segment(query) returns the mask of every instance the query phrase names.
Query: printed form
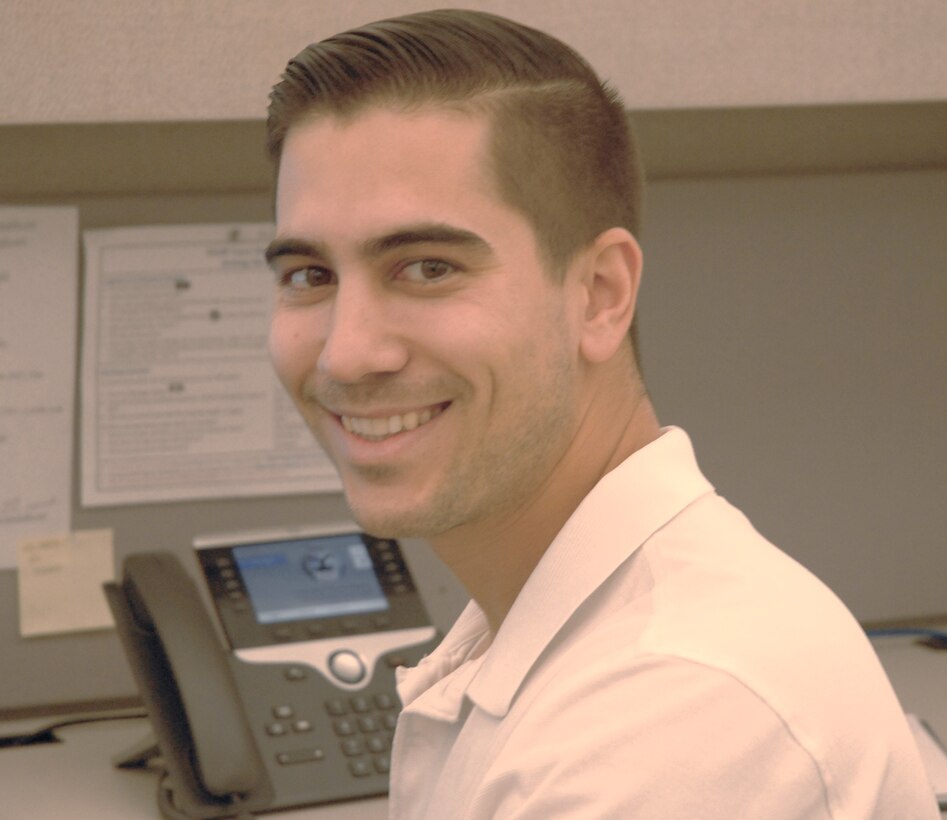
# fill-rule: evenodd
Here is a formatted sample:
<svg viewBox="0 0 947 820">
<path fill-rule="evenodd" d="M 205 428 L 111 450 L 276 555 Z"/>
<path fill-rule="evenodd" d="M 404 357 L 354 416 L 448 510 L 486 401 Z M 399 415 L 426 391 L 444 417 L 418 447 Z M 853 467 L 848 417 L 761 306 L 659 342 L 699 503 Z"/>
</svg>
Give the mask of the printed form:
<svg viewBox="0 0 947 820">
<path fill-rule="evenodd" d="M 272 297 L 272 278 L 262 254 L 274 231 L 271 223 L 218 225 L 156 226 L 88 231 L 83 235 L 86 256 L 82 372 L 82 503 L 89 506 L 193 499 L 340 491 L 337 473 L 302 421 L 272 369 L 266 345 Z"/>
<path fill-rule="evenodd" d="M 78 210 L 72 207 L 22 207 L 0 206 L 0 569 L 17 566 L 18 544 L 22 538 L 69 531 L 72 481 L 72 456 L 75 376 L 76 320 L 78 305 Z"/>
</svg>

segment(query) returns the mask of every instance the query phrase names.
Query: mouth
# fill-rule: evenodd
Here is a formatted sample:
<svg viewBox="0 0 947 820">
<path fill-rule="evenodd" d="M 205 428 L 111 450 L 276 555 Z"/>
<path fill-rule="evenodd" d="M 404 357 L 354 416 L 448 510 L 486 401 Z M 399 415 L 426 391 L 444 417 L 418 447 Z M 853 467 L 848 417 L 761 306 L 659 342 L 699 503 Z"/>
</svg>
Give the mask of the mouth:
<svg viewBox="0 0 947 820">
<path fill-rule="evenodd" d="M 385 416 L 365 417 L 346 415 L 337 416 L 341 424 L 347 432 L 362 439 L 373 442 L 382 441 L 405 432 L 411 432 L 427 424 L 445 411 L 451 402 L 445 402 L 440 404 L 409 411 L 404 413 Z"/>
</svg>

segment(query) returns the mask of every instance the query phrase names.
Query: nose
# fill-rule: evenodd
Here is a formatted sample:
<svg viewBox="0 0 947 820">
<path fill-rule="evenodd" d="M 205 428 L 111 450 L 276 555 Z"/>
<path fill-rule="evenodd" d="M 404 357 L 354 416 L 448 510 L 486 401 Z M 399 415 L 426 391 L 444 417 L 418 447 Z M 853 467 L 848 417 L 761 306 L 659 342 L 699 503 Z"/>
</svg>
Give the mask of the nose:
<svg viewBox="0 0 947 820">
<path fill-rule="evenodd" d="M 408 358 L 407 348 L 383 286 L 373 282 L 357 281 L 353 278 L 338 285 L 331 307 L 329 323 L 318 361 L 319 372 L 336 382 L 354 384 L 373 376 L 395 373 L 404 368 Z"/>
</svg>

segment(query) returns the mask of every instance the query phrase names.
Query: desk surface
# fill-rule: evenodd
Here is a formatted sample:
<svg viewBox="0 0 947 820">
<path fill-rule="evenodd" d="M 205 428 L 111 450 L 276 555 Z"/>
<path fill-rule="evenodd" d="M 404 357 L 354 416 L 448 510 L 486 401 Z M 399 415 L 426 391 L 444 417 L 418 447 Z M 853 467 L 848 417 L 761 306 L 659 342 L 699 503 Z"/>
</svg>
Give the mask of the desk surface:
<svg viewBox="0 0 947 820">
<path fill-rule="evenodd" d="M 5 820 L 62 820 L 66 818 L 95 818 L 99 820 L 160 820 L 161 815 L 156 802 L 158 779 L 154 772 L 142 770 L 115 770 L 111 763 L 113 755 L 131 747 L 148 734 L 148 722 L 142 718 L 69 726 L 56 732 L 63 742 L 25 747 L 0 749 L 0 816 Z M 299 810 L 266 814 L 276 820 L 385 820 L 387 816 L 387 799 L 374 798 Z M 0 735 L 29 731 L 52 722 L 47 719 L 0 724 Z"/>
<path fill-rule="evenodd" d="M 67 817 L 94 817 L 98 820 L 156 820 L 161 817 L 156 802 L 157 777 L 150 771 L 116 771 L 111 764 L 112 756 L 142 739 L 148 733 L 148 723 L 140 718 L 67 727 L 56 733 L 64 742 L 19 748 L 0 749 L 0 803 L 4 820 L 60 820 Z M 875 646 L 906 711 L 916 713 L 927 721 L 942 738 L 947 739 L 947 651 L 938 652 L 917 647 L 909 637 L 888 637 L 875 640 Z M 387 800 L 377 798 L 267 815 L 277 820 L 383 820 L 387 815 Z M 0 736 L 29 731 L 51 723 L 51 718 L 0 724 Z"/>
</svg>

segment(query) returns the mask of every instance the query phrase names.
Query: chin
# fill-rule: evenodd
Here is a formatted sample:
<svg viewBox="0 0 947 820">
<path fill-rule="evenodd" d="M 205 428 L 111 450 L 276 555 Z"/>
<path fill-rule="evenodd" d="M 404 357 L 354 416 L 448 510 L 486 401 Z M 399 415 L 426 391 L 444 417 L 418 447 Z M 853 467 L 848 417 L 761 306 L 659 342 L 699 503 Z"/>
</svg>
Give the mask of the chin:
<svg viewBox="0 0 947 820">
<path fill-rule="evenodd" d="M 349 507 L 354 519 L 363 530 L 379 538 L 429 538 L 437 535 L 449 527 L 440 526 L 438 512 L 416 506 L 389 508 L 369 503 L 360 503 L 358 499 L 347 497 Z"/>
<path fill-rule="evenodd" d="M 360 503 L 356 499 L 348 498 L 349 508 L 356 523 L 366 532 L 380 538 L 398 538 L 419 537 L 417 523 L 414 516 L 410 511 L 402 509 L 396 510 L 380 509 L 376 505 Z"/>
</svg>

